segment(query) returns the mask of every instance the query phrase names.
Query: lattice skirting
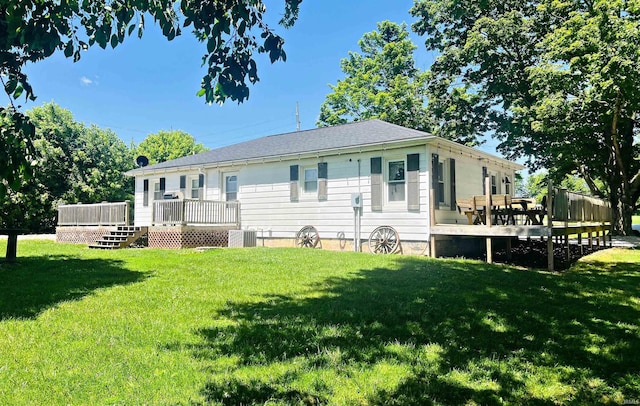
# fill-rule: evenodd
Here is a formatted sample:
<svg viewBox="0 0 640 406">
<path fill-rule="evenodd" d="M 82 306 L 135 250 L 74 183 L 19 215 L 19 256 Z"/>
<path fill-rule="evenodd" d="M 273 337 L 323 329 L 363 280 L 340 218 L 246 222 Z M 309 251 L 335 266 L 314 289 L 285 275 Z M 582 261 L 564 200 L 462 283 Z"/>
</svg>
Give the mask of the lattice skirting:
<svg viewBox="0 0 640 406">
<path fill-rule="evenodd" d="M 56 227 L 56 242 L 61 243 L 84 244 L 90 244 L 102 238 L 103 235 L 108 234 L 112 227 L 86 226 L 87 227 Z"/>
<path fill-rule="evenodd" d="M 203 247 L 227 247 L 228 243 L 228 232 L 230 228 L 226 227 L 205 227 L 183 226 L 171 226 L 169 227 L 150 227 L 148 233 L 148 245 L 152 248 L 169 248 L 173 249 Z"/>
</svg>

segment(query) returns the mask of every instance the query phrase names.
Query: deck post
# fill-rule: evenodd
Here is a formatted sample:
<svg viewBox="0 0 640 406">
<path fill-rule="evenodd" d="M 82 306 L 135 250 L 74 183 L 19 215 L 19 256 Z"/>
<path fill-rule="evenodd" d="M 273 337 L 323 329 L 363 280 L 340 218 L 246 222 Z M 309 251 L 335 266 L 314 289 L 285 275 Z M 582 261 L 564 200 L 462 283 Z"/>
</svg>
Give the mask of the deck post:
<svg viewBox="0 0 640 406">
<path fill-rule="evenodd" d="M 553 191 L 553 183 L 550 178 L 548 183 L 547 204 L 547 236 L 548 234 L 547 243 L 548 269 L 548 271 L 552 272 L 554 271 L 553 234 L 553 226 L 552 217 L 553 213 L 552 209 Z"/>
<path fill-rule="evenodd" d="M 578 235 L 578 243 L 580 250 L 580 256 L 583 256 L 584 254 L 584 248 L 582 242 L 582 233 L 581 231 Z"/>
<path fill-rule="evenodd" d="M 429 201 L 430 223 L 430 230 L 436 223 L 435 208 L 434 204 L 435 200 L 435 192 L 433 188 L 430 189 Z M 430 231 L 430 257 L 436 258 L 436 236 Z"/>
<path fill-rule="evenodd" d="M 491 198 L 491 182 L 488 176 L 485 179 L 485 192 L 486 196 L 485 211 L 485 220 L 487 228 L 491 228 L 491 222 L 492 224 L 491 215 L 491 207 L 492 203 Z M 486 238 L 487 263 L 491 264 L 493 263 L 492 252 L 492 239 L 490 236 Z"/>
</svg>

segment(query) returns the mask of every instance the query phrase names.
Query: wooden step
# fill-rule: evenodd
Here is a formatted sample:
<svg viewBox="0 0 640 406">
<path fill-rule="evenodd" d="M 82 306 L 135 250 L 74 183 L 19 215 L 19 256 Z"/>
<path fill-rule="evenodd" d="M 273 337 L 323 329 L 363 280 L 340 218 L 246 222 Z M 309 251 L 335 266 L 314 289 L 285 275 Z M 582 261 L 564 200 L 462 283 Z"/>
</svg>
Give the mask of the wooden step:
<svg viewBox="0 0 640 406">
<path fill-rule="evenodd" d="M 128 247 L 130 245 L 145 234 L 147 233 L 148 229 L 147 227 L 128 226 L 118 226 L 115 230 L 111 230 L 109 234 L 103 235 L 101 240 L 97 240 L 94 244 L 89 245 L 89 248 L 98 249 L 116 249 Z"/>
</svg>

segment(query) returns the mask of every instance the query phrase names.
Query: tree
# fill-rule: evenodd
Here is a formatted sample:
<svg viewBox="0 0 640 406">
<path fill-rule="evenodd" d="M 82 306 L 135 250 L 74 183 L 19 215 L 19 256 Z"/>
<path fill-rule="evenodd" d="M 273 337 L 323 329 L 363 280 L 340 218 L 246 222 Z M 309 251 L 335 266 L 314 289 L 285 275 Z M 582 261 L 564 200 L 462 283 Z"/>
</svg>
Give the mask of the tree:
<svg viewBox="0 0 640 406">
<path fill-rule="evenodd" d="M 225 1 L 187 0 L 159 0 L 155 1 L 141 0 L 58 1 L 54 0 L 7 0 L 0 3 L 0 73 L 5 92 L 15 98 L 35 99 L 34 92 L 23 70 L 25 64 L 40 61 L 60 51 L 77 62 L 81 57 L 82 52 L 95 45 L 115 48 L 135 32 L 139 38 L 144 34 L 145 18 L 151 17 L 160 27 L 164 36 L 170 40 L 181 34 L 184 28 L 190 28 L 198 40 L 207 46 L 201 62 L 208 67 L 197 96 L 203 96 L 207 102 L 223 102 L 228 99 L 242 102 L 250 95 L 247 82 L 255 83 L 259 81 L 255 53 L 266 53 L 272 63 L 287 58 L 283 48 L 284 40 L 267 25 L 264 19 L 266 8 L 262 0 L 231 0 Z M 0 146 L 7 146 L 11 155 L 0 158 L 0 180 L 3 184 L 0 195 L 7 186 L 15 187 L 29 172 L 32 149 L 29 141 L 36 135 L 27 118 L 13 105 L 11 108 L 0 108 L 2 128 Z M 284 0 L 285 9 L 280 24 L 286 27 L 292 26 L 297 17 L 301 0 Z"/>
<path fill-rule="evenodd" d="M 614 208 L 614 223 L 618 232 L 631 233 L 631 215 L 640 197 L 640 169 L 637 119 L 640 108 L 640 54 L 636 51 L 640 38 L 640 8 L 635 1 L 630 2 L 594 0 L 589 2 L 540 0 L 532 2 L 485 0 L 460 1 L 418 0 L 410 12 L 421 19 L 413 27 L 416 32 L 427 35 L 426 48 L 441 53 L 431 69 L 432 75 L 429 85 L 430 96 L 446 106 L 455 92 L 472 101 L 472 114 L 484 127 L 468 128 L 471 135 L 478 135 L 483 131 L 492 131 L 500 141 L 499 150 L 510 158 L 527 157 L 530 169 L 547 168 L 556 182 L 563 179 L 566 174 L 579 172 L 593 193 L 609 197 Z"/>
<path fill-rule="evenodd" d="M 83 128 L 78 148 L 73 153 L 73 177 L 71 181 L 71 187 L 66 197 L 67 203 L 95 203 L 105 201 L 111 202 L 129 200 L 133 198 L 133 179 L 124 175 L 124 172 L 134 168 L 133 152 L 126 145 L 112 130 L 99 128 L 95 125 Z"/>
<path fill-rule="evenodd" d="M 416 47 L 410 39 L 406 24 L 399 24 L 387 21 L 377 23 L 377 30 L 364 34 L 358 43 L 362 53 L 350 52 L 349 57 L 341 60 L 341 68 L 346 77 L 334 86 L 330 86 L 332 90 L 322 105 L 317 125 L 326 126 L 377 118 L 400 125 L 420 130 L 427 131 L 432 128 L 425 102 L 425 92 L 426 74 L 416 69 L 413 54 Z"/>
<path fill-rule="evenodd" d="M 136 149 L 136 154 L 146 156 L 149 160 L 150 164 L 158 163 L 202 152 L 208 150 L 200 143 L 196 143 L 194 137 L 184 131 L 176 130 L 170 131 L 160 131 L 157 133 L 148 135 L 140 144 Z"/>
<path fill-rule="evenodd" d="M 17 188 L 7 188 L 4 197 L 0 201 L 0 228 L 22 228 L 37 232 L 55 230 L 57 209 L 58 204 L 81 202 L 88 203 L 107 201 L 120 201 L 131 198 L 133 191 L 133 182 L 122 173 L 134 167 L 132 154 L 123 142 L 111 130 L 104 130 L 94 126 L 87 127 L 80 123 L 75 122 L 71 113 L 53 103 L 46 103 L 40 107 L 35 107 L 27 113 L 36 130 L 36 137 L 33 143 L 38 158 L 35 163 L 32 177 L 22 179 Z"/>
<path fill-rule="evenodd" d="M 525 196 L 536 198 L 538 202 L 542 201 L 543 196 L 547 195 L 548 191 L 548 186 L 549 174 L 545 171 L 542 171 L 528 176 L 525 186 Z M 589 188 L 584 180 L 575 175 L 567 175 L 561 182 L 559 185 L 562 188 L 572 192 L 587 194 L 590 192 Z"/>
</svg>

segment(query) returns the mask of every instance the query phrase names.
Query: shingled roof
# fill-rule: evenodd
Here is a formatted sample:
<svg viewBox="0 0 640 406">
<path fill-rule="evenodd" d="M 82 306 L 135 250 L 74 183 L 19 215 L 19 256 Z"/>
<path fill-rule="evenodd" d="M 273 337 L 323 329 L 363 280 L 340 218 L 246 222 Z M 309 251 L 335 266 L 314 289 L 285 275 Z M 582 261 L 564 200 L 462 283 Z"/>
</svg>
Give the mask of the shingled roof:
<svg viewBox="0 0 640 406">
<path fill-rule="evenodd" d="M 410 129 L 380 120 L 370 120 L 341 125 L 288 133 L 263 137 L 248 141 L 223 147 L 141 168 L 128 171 L 127 174 L 134 176 L 140 172 L 167 169 L 186 166 L 195 166 L 244 160 L 266 158 L 324 151 L 402 141 L 436 138 L 427 132 Z"/>
</svg>

